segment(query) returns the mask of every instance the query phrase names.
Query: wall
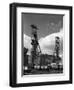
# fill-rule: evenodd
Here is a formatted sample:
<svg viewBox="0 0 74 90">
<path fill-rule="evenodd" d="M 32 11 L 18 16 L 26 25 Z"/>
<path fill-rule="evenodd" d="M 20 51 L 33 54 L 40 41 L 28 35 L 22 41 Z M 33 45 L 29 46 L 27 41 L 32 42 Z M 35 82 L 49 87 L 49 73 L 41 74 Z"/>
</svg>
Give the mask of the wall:
<svg viewBox="0 0 74 90">
<path fill-rule="evenodd" d="M 36 3 L 41 4 L 49 4 L 53 5 L 51 4 L 56 5 L 54 4 L 59 5 L 68 5 L 73 6 L 73 12 L 74 10 L 74 0 L 1 0 L 0 3 L 0 90 L 7 90 L 5 89 L 9 90 L 14 89 L 8 86 L 9 82 L 9 3 L 16 2 L 32 3 L 35 3 L 38 4 Z M 18 89 L 25 90 L 23 89 L 30 90 L 28 89 L 33 90 L 37 89 L 36 90 L 40 89 L 45 90 L 45 89 L 50 90 L 48 89 L 52 90 L 56 89 L 54 90 L 60 90 L 58 89 L 65 90 L 63 89 L 70 90 L 68 89 L 73 90 L 74 86 L 74 84 L 70 85 L 57 85 L 45 86 L 31 87 L 17 88 L 15 89 Z"/>
</svg>

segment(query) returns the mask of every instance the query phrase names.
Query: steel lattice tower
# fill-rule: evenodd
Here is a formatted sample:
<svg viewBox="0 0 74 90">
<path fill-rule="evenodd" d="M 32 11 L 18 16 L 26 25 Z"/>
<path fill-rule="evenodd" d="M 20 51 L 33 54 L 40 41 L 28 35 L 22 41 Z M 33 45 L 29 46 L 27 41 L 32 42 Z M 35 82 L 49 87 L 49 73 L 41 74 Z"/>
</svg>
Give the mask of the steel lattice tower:
<svg viewBox="0 0 74 90">
<path fill-rule="evenodd" d="M 31 52 L 32 66 L 33 68 L 35 64 L 36 61 L 36 65 L 38 62 L 38 65 L 40 61 L 38 61 L 38 58 L 41 53 L 40 44 L 39 46 L 37 33 L 38 28 L 34 25 L 31 25 L 31 30 L 32 28 L 31 35 L 31 43 L 32 47 Z"/>
<path fill-rule="evenodd" d="M 60 50 L 60 39 L 57 35 L 57 37 L 55 37 L 55 45 L 54 56 L 55 56 L 54 60 L 54 62 L 56 58 L 58 61 Z"/>
</svg>

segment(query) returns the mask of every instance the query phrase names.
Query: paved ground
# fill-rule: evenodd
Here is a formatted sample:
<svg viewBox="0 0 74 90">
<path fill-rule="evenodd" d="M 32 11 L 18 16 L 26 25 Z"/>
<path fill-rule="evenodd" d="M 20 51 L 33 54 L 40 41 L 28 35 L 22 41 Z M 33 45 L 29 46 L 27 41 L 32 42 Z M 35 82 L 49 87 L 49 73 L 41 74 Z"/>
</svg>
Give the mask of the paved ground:
<svg viewBox="0 0 74 90">
<path fill-rule="evenodd" d="M 28 75 L 37 74 L 54 74 L 63 73 L 63 70 L 37 70 L 33 69 L 33 70 L 26 72 L 24 72 L 24 75 Z"/>
</svg>

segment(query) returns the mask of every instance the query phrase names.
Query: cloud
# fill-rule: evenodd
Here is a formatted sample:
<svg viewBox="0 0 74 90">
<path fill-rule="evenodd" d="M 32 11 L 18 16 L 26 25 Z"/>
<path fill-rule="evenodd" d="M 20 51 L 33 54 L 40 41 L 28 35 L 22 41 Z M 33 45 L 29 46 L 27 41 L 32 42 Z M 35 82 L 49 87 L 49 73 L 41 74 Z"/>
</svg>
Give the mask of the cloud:
<svg viewBox="0 0 74 90">
<path fill-rule="evenodd" d="M 28 49 L 28 53 L 26 54 L 30 54 L 32 46 L 31 43 L 31 37 L 27 36 L 29 35 L 24 34 L 24 47 Z"/>
<path fill-rule="evenodd" d="M 61 28 L 60 32 L 54 33 L 40 39 L 39 42 L 41 50 L 43 54 L 49 54 L 50 55 L 51 54 L 52 55 L 54 51 L 55 45 L 55 38 L 56 36 L 60 37 L 60 53 L 62 56 L 63 50 L 63 30 Z M 24 34 L 24 47 L 27 48 L 28 48 L 28 53 L 30 56 L 32 46 L 31 43 L 31 37 L 29 37 L 29 36 Z"/>
<path fill-rule="evenodd" d="M 63 51 L 63 30 L 61 28 L 60 32 L 54 33 L 49 35 L 45 37 L 40 39 L 39 42 L 41 49 L 42 53 L 51 54 L 53 54 L 55 46 L 55 38 L 57 35 L 60 39 L 60 55 Z"/>
</svg>

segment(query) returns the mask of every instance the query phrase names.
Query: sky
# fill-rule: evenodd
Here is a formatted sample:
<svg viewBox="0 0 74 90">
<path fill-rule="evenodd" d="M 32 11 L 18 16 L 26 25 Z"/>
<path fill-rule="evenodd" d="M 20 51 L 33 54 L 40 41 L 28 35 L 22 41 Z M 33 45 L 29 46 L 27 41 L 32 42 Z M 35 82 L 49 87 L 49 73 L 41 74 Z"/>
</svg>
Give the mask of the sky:
<svg viewBox="0 0 74 90">
<path fill-rule="evenodd" d="M 38 33 L 38 39 L 39 39 L 53 33 L 57 32 L 61 31 L 60 30 L 63 26 L 63 15 L 59 15 L 47 14 L 36 14 L 32 13 L 34 14 L 30 13 L 31 14 L 27 13 L 22 13 L 22 25 L 23 33 L 29 36 L 31 36 L 31 29 L 30 25 L 33 24 L 37 26 L 39 28 Z"/>
<path fill-rule="evenodd" d="M 37 25 L 38 29 L 39 27 L 38 34 L 38 39 L 41 50 L 43 54 L 49 54 L 50 55 L 51 54 L 52 56 L 55 46 L 55 38 L 56 36 L 60 37 L 60 53 L 62 56 L 63 52 L 63 15 L 53 15 L 51 14 L 47 15 L 33 14 L 24 14 L 23 12 L 22 17 L 22 28 L 24 35 L 23 33 L 24 37 L 24 47 L 28 48 L 28 53 L 30 56 L 32 46 L 31 43 L 31 29 L 30 25 L 33 24 Z"/>
</svg>

